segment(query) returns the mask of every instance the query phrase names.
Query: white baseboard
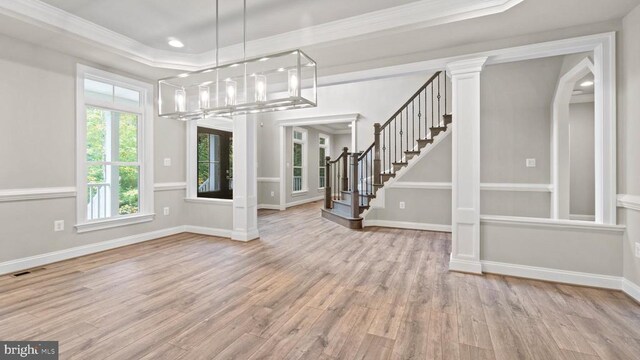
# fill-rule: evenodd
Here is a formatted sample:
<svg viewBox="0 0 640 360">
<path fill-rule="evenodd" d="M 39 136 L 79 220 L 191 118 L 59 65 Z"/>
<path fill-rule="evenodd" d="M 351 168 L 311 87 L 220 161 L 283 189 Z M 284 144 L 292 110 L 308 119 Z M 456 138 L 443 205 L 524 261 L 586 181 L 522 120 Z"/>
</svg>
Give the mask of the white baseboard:
<svg viewBox="0 0 640 360">
<path fill-rule="evenodd" d="M 268 204 L 258 204 L 258 206 L 257 206 L 260 211 L 260 209 L 271 210 L 284 210 L 280 205 Z"/>
<path fill-rule="evenodd" d="M 129 236 L 117 239 L 100 242 L 57 251 L 4 262 L 0 264 L 0 275 L 8 274 L 57 262 L 104 251 L 135 244 L 181 233 L 188 232 L 204 235 L 220 237 L 231 238 L 231 230 L 219 229 L 185 225 L 139 234 Z"/>
<path fill-rule="evenodd" d="M 227 238 L 231 238 L 232 230 L 203 227 L 190 225 L 183 226 L 183 231 L 197 234 L 202 235 L 221 237 Z"/>
<path fill-rule="evenodd" d="M 596 287 L 611 289 L 622 290 L 622 278 L 620 277 L 595 274 L 539 267 L 489 261 L 481 261 L 483 272 L 527 278 L 554 282 Z"/>
<path fill-rule="evenodd" d="M 640 302 L 640 286 L 626 279 L 622 279 L 622 291 L 626 293 L 628 295 L 633 298 L 638 302 Z"/>
<path fill-rule="evenodd" d="M 437 224 L 432 224 L 409 222 L 396 221 L 382 220 L 370 220 L 364 219 L 364 226 L 366 227 L 375 226 L 384 227 L 404 229 L 422 230 L 440 232 L 451 232 L 451 225 Z"/>
<path fill-rule="evenodd" d="M 286 204 L 285 208 L 301 205 L 317 201 L 322 200 L 324 199 L 324 195 L 323 195 L 315 197 L 292 202 Z"/>
<path fill-rule="evenodd" d="M 0 263 L 0 274 L 7 274 L 22 270 L 28 269 L 78 257 L 121 247 L 151 240 L 184 232 L 184 226 L 175 227 L 139 234 L 102 242 L 95 243 L 53 252 L 23 258 Z"/>
<path fill-rule="evenodd" d="M 480 262 L 461 259 L 450 258 L 449 266 L 449 270 L 453 271 L 469 273 L 476 274 L 482 274 L 482 265 Z"/>
</svg>

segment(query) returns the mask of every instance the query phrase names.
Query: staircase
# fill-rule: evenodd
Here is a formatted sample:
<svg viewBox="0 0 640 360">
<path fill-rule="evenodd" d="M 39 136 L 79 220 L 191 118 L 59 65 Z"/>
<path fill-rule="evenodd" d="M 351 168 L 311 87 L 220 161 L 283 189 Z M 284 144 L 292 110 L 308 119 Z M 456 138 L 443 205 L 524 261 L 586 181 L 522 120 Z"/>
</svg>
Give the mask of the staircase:
<svg viewBox="0 0 640 360">
<path fill-rule="evenodd" d="M 374 128 L 374 141 L 364 152 L 349 152 L 349 148 L 344 148 L 342 153 L 336 159 L 326 158 L 325 165 L 326 182 L 324 207 L 321 215 L 327 219 L 352 229 L 362 229 L 363 225 L 362 213 L 369 208 L 371 200 L 375 198 L 378 191 L 403 168 L 420 155 L 422 151 L 434 142 L 434 138 L 446 130 L 453 121 L 448 100 L 448 80 L 445 72 L 440 71 L 434 74 L 406 103 L 383 124 L 375 123 Z"/>
</svg>

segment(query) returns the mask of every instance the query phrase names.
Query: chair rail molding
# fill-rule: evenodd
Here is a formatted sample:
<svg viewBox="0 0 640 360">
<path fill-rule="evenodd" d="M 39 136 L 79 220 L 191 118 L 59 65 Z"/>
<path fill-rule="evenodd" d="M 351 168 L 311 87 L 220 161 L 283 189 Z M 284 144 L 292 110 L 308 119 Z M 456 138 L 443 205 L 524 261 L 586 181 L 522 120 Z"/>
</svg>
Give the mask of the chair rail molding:
<svg viewBox="0 0 640 360">
<path fill-rule="evenodd" d="M 640 211 L 640 195 L 620 194 L 618 194 L 617 199 L 617 205 L 618 207 L 637 211 Z"/>
<path fill-rule="evenodd" d="M 551 192 L 553 187 L 552 184 L 504 183 L 481 183 L 480 188 L 483 191 L 523 192 Z M 398 181 L 386 186 L 390 188 L 421 189 L 430 190 L 451 190 L 452 186 L 452 182 L 410 182 Z"/>
<path fill-rule="evenodd" d="M 186 190 L 187 185 L 186 182 L 168 182 L 166 183 L 155 183 L 154 186 L 154 191 L 158 192 L 159 191 L 169 191 L 182 190 Z"/>
<path fill-rule="evenodd" d="M 32 200 L 54 199 L 63 198 L 70 198 L 76 196 L 76 187 L 48 187 L 46 188 L 34 188 L 8 189 L 0 190 L 0 202 L 10 202 Z"/>
</svg>

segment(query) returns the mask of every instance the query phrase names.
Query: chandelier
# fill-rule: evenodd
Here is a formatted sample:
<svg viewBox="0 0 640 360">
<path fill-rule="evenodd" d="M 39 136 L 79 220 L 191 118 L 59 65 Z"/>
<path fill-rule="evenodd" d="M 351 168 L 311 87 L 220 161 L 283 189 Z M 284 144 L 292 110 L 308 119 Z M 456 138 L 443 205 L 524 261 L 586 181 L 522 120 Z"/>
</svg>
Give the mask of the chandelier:
<svg viewBox="0 0 640 360">
<path fill-rule="evenodd" d="M 299 49 L 250 59 L 246 59 L 246 0 L 244 0 L 243 17 L 243 60 L 219 66 L 218 9 L 218 0 L 216 0 L 216 67 L 181 74 L 177 76 L 158 80 L 158 89 L 159 116 L 179 120 L 195 120 L 215 116 L 227 116 L 261 112 L 316 107 L 317 101 L 317 63 Z"/>
</svg>

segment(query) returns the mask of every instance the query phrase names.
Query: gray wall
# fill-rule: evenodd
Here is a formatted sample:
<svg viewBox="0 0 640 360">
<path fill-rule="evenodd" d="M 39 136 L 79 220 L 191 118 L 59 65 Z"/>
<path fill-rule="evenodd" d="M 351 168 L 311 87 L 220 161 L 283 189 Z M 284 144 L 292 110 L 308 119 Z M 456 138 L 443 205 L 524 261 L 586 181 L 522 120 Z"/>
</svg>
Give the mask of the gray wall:
<svg viewBox="0 0 640 360">
<path fill-rule="evenodd" d="M 442 225 L 451 225 L 451 189 L 418 189 L 394 188 L 384 187 L 385 208 L 371 208 L 366 217 L 367 220 L 380 220 Z M 451 165 L 452 136 L 447 136 L 425 155 L 398 180 L 399 184 L 410 182 L 427 182 L 450 183 L 452 174 Z M 405 201 L 405 209 L 400 209 L 398 204 Z"/>
<path fill-rule="evenodd" d="M 98 65 L 0 35 L 0 48 L 12 50 L 0 52 L 0 107 L 2 111 L 0 126 L 0 189 L 63 187 L 75 187 L 75 129 L 76 125 L 75 98 L 76 63 L 81 63 L 100 68 Z M 156 218 L 152 222 L 81 234 L 75 233 L 76 213 L 75 198 L 52 199 L 12 202 L 0 202 L 0 217 L 2 224 L 0 231 L 0 262 L 57 251 L 185 224 L 192 204 L 184 204 L 184 190 L 155 192 L 155 206 Z M 163 119 L 150 119 L 154 124 L 154 147 L 155 183 L 184 182 L 185 134 L 184 123 Z M 230 220 L 219 216 L 217 210 L 205 219 L 188 221 L 201 226 L 231 228 Z M 54 220 L 65 220 L 65 231 L 53 232 Z M 172 167 L 161 166 L 165 157 L 172 158 Z M 163 217 L 161 209 L 166 206 L 171 207 L 171 214 Z M 118 70 L 104 69 L 113 72 Z"/>
<path fill-rule="evenodd" d="M 489 261 L 588 273 L 613 276 L 622 276 L 622 234 L 617 232 L 591 230 L 593 229 L 560 229 L 556 226 L 534 226 L 506 224 L 481 223 L 481 260 Z"/>
<path fill-rule="evenodd" d="M 594 103 L 578 103 L 570 105 L 570 179 L 570 215 L 580 215 L 595 216 L 595 164 Z"/>
<path fill-rule="evenodd" d="M 495 65 L 486 67 L 481 76 L 481 88 L 491 90 L 481 92 L 481 183 L 515 183 L 550 184 L 550 147 L 551 105 L 563 60 L 563 56 L 546 58 Z M 526 194 L 491 191 L 482 193 L 482 214 L 520 216 L 550 217 L 550 193 L 532 193 Z M 528 168 L 524 165 L 529 157 L 536 159 L 536 168 Z"/>
<path fill-rule="evenodd" d="M 640 143 L 637 138 L 640 133 L 640 43 L 637 38 L 640 33 L 640 7 L 636 7 L 623 21 L 623 30 L 618 39 L 619 50 L 618 83 L 619 87 L 618 98 L 619 105 L 618 130 L 618 184 L 619 188 L 618 193 L 640 196 Z M 627 228 L 623 246 L 623 252 L 624 274 L 625 278 L 640 286 L 640 260 L 634 256 L 634 244 L 640 242 L 640 214 L 637 210 L 619 209 L 620 222 L 626 224 Z"/>
<path fill-rule="evenodd" d="M 342 152 L 344 147 L 351 149 L 352 147 L 352 134 L 332 134 L 331 151 L 331 158 L 334 159 L 338 157 Z"/>
</svg>

